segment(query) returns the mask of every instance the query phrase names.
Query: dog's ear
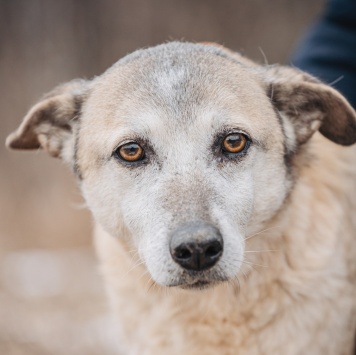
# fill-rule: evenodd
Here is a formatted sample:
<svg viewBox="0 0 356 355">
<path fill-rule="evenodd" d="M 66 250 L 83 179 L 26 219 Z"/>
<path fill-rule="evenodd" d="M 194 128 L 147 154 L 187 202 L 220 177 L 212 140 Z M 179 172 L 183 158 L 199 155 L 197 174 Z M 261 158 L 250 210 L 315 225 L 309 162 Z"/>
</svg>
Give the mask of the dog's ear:
<svg viewBox="0 0 356 355">
<path fill-rule="evenodd" d="M 10 148 L 15 149 L 37 149 L 41 148 L 47 151 L 51 156 L 64 158 L 64 160 L 71 160 L 71 155 L 74 148 L 74 141 L 73 132 L 76 128 L 82 105 L 85 99 L 89 81 L 77 79 L 64 84 L 60 85 L 42 98 L 42 100 L 32 107 L 25 117 L 22 123 L 16 131 L 9 135 L 6 141 L 6 145 Z"/>
<path fill-rule="evenodd" d="M 268 84 L 268 93 L 274 106 L 278 110 L 282 117 L 290 121 L 294 128 L 296 143 L 303 144 L 318 130 L 328 139 L 340 145 L 350 145 L 356 143 L 356 114 L 354 110 L 348 102 L 339 92 L 309 75 L 296 69 L 282 66 L 271 66 L 265 68 L 264 77 Z"/>
</svg>

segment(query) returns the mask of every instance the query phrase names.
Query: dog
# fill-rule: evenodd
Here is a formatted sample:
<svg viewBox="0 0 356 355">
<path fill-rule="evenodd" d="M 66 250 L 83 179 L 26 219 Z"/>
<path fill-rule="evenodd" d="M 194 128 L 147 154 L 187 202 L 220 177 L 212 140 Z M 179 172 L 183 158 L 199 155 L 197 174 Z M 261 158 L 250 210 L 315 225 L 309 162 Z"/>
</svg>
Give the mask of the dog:
<svg viewBox="0 0 356 355">
<path fill-rule="evenodd" d="M 278 65 L 259 65 L 219 45 L 172 42 L 137 51 L 121 59 L 103 74 L 91 80 L 76 80 L 60 85 L 44 97 L 30 110 L 17 130 L 7 138 L 7 146 L 14 149 L 42 149 L 66 162 L 74 172 L 84 197 L 95 219 L 95 243 L 112 306 L 119 324 L 118 334 L 125 354 L 169 355 L 222 354 L 294 354 L 353 354 L 356 323 L 356 149 L 356 113 L 344 97 L 333 88 L 297 69 Z"/>
</svg>

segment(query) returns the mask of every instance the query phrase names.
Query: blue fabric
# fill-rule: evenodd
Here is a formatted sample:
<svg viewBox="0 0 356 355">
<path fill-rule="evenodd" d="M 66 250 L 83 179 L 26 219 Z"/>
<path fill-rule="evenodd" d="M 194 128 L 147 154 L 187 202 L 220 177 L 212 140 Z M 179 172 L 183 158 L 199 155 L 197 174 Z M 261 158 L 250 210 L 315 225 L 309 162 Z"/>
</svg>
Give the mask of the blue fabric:
<svg viewBox="0 0 356 355">
<path fill-rule="evenodd" d="M 292 64 L 301 69 L 317 77 L 323 81 L 330 84 L 338 90 L 347 98 L 354 108 L 356 108 L 356 0 L 329 0 L 326 5 L 325 11 L 319 20 L 310 30 L 297 47 L 292 59 Z"/>
</svg>

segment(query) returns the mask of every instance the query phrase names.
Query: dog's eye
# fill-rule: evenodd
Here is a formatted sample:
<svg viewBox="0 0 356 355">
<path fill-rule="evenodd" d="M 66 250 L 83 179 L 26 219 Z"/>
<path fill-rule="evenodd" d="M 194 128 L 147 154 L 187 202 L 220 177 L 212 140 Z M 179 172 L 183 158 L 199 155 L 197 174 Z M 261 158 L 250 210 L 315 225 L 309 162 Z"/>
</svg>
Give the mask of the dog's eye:
<svg viewBox="0 0 356 355">
<path fill-rule="evenodd" d="M 142 159 L 144 155 L 144 151 L 140 145 L 134 142 L 130 142 L 122 145 L 115 150 L 115 154 L 125 161 L 130 162 L 134 162 L 138 161 Z"/>
<path fill-rule="evenodd" d="M 246 146 L 247 142 L 247 138 L 242 134 L 240 133 L 233 133 L 228 135 L 224 138 L 224 139 L 222 143 L 222 148 L 224 152 L 231 153 L 238 153 L 242 151 L 243 151 Z"/>
</svg>

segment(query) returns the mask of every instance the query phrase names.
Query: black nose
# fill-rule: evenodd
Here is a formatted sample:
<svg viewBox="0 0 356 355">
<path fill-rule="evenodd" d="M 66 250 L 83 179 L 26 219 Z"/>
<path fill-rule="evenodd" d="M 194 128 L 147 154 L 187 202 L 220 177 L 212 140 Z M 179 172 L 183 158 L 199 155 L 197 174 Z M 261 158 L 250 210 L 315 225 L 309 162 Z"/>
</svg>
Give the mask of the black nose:
<svg viewBox="0 0 356 355">
<path fill-rule="evenodd" d="M 170 252 L 174 261 L 187 270 L 201 271 L 213 267 L 219 259 L 223 251 L 223 239 L 218 229 L 210 224 L 202 223 L 194 223 L 181 227 L 173 233 L 170 243 Z"/>
</svg>

